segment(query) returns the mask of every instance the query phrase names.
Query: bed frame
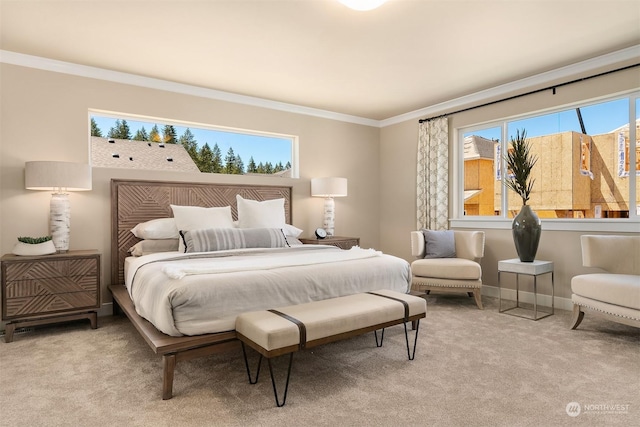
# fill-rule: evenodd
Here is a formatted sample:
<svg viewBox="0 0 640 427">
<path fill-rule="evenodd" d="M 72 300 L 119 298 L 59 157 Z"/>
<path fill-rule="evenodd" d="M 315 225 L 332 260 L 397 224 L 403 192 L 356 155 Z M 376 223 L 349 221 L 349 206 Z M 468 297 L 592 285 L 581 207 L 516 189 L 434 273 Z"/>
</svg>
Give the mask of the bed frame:
<svg viewBox="0 0 640 427">
<path fill-rule="evenodd" d="M 139 241 L 130 231 L 136 224 L 153 219 L 173 216 L 170 204 L 210 207 L 231 206 L 233 218 L 237 219 L 236 194 L 245 198 L 259 201 L 284 198 L 286 222 L 291 223 L 291 204 L 292 188 L 288 186 L 239 185 L 229 184 L 195 183 L 136 180 L 121 180 L 111 179 L 111 276 L 113 284 L 108 287 L 113 296 L 113 310 L 115 315 L 124 312 L 153 351 L 163 357 L 163 376 L 162 399 L 170 399 L 173 394 L 173 380 L 175 367 L 178 362 L 234 349 L 241 349 L 235 331 L 193 336 L 173 337 L 160 332 L 149 322 L 137 314 L 133 303 L 124 285 L 124 261 L 128 254 L 129 248 Z"/>
</svg>

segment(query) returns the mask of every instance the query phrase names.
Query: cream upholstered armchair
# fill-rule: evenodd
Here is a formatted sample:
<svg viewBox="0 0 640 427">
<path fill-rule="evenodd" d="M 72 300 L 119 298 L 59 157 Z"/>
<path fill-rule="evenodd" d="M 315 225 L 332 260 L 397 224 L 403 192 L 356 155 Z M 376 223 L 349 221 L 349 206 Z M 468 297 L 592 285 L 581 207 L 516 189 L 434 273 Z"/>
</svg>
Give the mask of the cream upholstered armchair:
<svg viewBox="0 0 640 427">
<path fill-rule="evenodd" d="M 585 309 L 595 312 L 613 321 L 640 328 L 640 235 L 581 235 L 582 262 L 584 267 L 595 267 L 602 270 L 574 276 L 571 281 L 573 309 L 573 315 L 570 323 L 571 329 L 576 329 L 583 320 Z"/>
<path fill-rule="evenodd" d="M 411 232 L 412 255 L 418 258 L 411 263 L 412 279 L 412 291 L 425 291 L 428 295 L 431 290 L 462 290 L 467 292 L 469 296 L 473 296 L 479 309 L 483 309 L 481 297 L 482 279 L 482 272 L 480 261 L 484 254 L 485 234 L 481 231 L 467 231 L 455 230 L 448 232 L 449 239 L 453 233 L 453 243 L 456 250 L 438 254 L 438 242 L 426 241 L 435 233 L 428 230 Z M 434 253 L 429 253 L 435 246 Z"/>
</svg>

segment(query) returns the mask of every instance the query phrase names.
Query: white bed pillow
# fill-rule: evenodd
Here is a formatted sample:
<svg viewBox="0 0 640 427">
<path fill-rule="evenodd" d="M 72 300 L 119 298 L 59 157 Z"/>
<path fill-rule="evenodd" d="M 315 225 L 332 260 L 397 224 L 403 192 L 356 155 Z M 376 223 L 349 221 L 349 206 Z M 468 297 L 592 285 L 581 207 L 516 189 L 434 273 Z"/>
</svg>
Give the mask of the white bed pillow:
<svg viewBox="0 0 640 427">
<path fill-rule="evenodd" d="M 179 238 L 179 235 L 174 218 L 159 218 L 137 224 L 131 231 L 137 238 L 144 239 L 175 239 Z"/>
<path fill-rule="evenodd" d="M 284 208 L 284 198 L 262 201 L 258 201 L 246 199 L 237 194 L 238 222 L 238 228 L 278 228 L 283 229 L 286 224 Z"/>
<path fill-rule="evenodd" d="M 186 247 L 186 253 L 201 252 L 208 252 L 234 249 L 253 248 L 278 248 L 287 247 L 288 245 L 282 230 L 278 228 L 256 228 L 248 229 L 226 228 L 214 228 L 212 229 L 205 229 L 181 231 Z"/>
<path fill-rule="evenodd" d="M 175 219 L 176 228 L 181 232 L 191 230 L 217 228 L 234 228 L 230 206 L 205 208 L 205 207 L 190 206 L 170 205 Z M 184 253 L 185 249 L 184 239 L 180 237 L 179 246 L 179 251 Z"/>
<path fill-rule="evenodd" d="M 285 224 L 283 228 L 282 229 L 286 237 L 290 237 L 297 238 L 302 234 L 303 230 L 296 227 L 290 224 Z M 234 221 L 234 226 L 237 228 L 241 228 L 239 227 L 239 223 L 238 221 Z"/>
<path fill-rule="evenodd" d="M 285 235 L 286 241 L 289 247 L 293 246 L 300 245 L 304 244 L 296 237 L 290 236 Z"/>
<path fill-rule="evenodd" d="M 128 250 L 132 256 L 141 256 L 161 252 L 165 252 L 178 251 L 179 245 L 179 238 L 173 239 L 153 239 L 143 240 L 137 243 Z"/>
<path fill-rule="evenodd" d="M 298 238 L 301 234 L 304 231 L 290 224 L 284 224 L 286 225 L 282 228 L 285 234 L 285 236 L 289 237 Z"/>
</svg>

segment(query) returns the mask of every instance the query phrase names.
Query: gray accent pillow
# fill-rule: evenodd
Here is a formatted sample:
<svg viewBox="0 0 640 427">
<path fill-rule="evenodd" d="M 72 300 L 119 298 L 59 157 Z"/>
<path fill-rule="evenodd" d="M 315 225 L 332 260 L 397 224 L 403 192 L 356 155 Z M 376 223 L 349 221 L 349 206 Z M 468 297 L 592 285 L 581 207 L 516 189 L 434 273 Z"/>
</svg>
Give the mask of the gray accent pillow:
<svg viewBox="0 0 640 427">
<path fill-rule="evenodd" d="M 436 258 L 456 258 L 454 231 L 448 230 L 437 231 L 422 229 L 425 241 L 425 259 Z"/>
<path fill-rule="evenodd" d="M 210 229 L 206 229 L 179 231 L 182 237 L 186 248 L 184 253 L 217 251 L 224 250 L 250 248 L 278 248 L 288 246 L 282 229 L 276 228 L 247 228 L 243 229 L 229 228 L 214 228 Z"/>
</svg>

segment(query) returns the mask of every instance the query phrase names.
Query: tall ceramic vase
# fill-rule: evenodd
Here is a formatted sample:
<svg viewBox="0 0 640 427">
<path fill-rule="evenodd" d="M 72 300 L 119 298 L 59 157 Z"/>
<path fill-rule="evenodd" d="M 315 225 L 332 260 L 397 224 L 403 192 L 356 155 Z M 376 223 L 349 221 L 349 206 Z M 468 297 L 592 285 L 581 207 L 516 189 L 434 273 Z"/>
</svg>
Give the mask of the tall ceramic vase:
<svg viewBox="0 0 640 427">
<path fill-rule="evenodd" d="M 529 205 L 523 205 L 520 211 L 513 221 L 512 226 L 512 232 L 515 245 L 520 261 L 525 262 L 533 262 L 537 251 L 541 233 L 541 222 L 539 218 Z"/>
</svg>

